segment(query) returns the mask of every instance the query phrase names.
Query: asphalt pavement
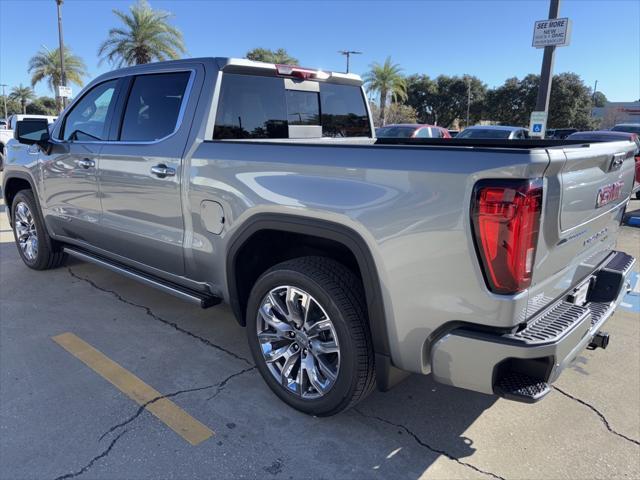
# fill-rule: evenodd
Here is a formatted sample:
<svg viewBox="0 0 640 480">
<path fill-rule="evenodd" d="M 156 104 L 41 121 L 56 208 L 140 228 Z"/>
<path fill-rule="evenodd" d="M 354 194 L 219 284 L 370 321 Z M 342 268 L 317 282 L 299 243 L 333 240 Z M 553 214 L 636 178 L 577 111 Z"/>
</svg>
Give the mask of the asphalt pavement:
<svg viewBox="0 0 640 480">
<path fill-rule="evenodd" d="M 253 366 L 243 331 L 225 305 L 203 310 L 99 267 L 73 260 L 58 269 L 39 273 L 24 267 L 18 256 L 4 211 L 0 205 L 0 477 L 4 479 L 84 478 L 89 479 L 225 478 L 322 479 L 421 479 L 640 478 L 640 291 L 636 269 L 635 290 L 607 325 L 612 341 L 606 350 L 584 351 L 570 369 L 566 370 L 545 400 L 531 406 L 437 384 L 428 376 L 413 375 L 388 393 L 376 392 L 352 410 L 331 418 L 312 418 L 287 407 L 271 393 Z M 625 227 L 617 246 L 640 259 L 640 228 Z M 640 209 L 640 201 L 633 201 L 629 210 Z"/>
</svg>

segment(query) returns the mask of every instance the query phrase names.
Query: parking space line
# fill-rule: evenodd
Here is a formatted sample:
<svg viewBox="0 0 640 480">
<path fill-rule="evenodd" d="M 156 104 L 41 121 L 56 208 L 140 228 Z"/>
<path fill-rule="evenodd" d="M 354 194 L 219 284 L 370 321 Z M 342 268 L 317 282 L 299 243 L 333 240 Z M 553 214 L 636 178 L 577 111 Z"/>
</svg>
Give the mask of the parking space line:
<svg viewBox="0 0 640 480">
<path fill-rule="evenodd" d="M 115 386 L 126 395 L 140 405 L 144 405 L 152 400 L 162 397 L 162 394 L 95 348 L 74 334 L 69 332 L 52 337 L 54 341 L 93 370 Z M 190 415 L 174 403 L 166 398 L 161 398 L 144 407 L 192 445 L 197 445 L 214 435 L 213 431 Z"/>
</svg>

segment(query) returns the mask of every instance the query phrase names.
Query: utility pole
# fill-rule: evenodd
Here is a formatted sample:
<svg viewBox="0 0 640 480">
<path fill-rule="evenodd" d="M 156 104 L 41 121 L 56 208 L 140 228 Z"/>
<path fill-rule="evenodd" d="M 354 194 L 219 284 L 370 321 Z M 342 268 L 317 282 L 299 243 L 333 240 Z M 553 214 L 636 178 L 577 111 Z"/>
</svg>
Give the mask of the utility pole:
<svg viewBox="0 0 640 480">
<path fill-rule="evenodd" d="M 7 110 L 6 96 L 5 89 L 8 85 L 6 84 L 0 84 L 0 85 L 2 88 L 2 92 L 4 104 L 4 120 L 6 121 L 8 119 Z"/>
<path fill-rule="evenodd" d="M 355 55 L 364 53 L 360 51 L 359 51 L 346 50 L 342 50 L 337 52 L 339 53 L 346 56 L 346 73 L 349 73 L 350 69 L 350 55 Z"/>
<path fill-rule="evenodd" d="M 541 71 L 539 88 L 536 102 L 535 111 L 548 113 L 549 103 L 552 80 L 552 75 L 556 46 L 545 46 Z M 558 18 L 560 4 L 560 0 L 550 0 L 550 5 L 548 18 L 551 19 L 549 20 Z M 542 138 L 544 138 L 544 132 L 542 132 Z"/>
<path fill-rule="evenodd" d="M 62 24 L 62 16 L 61 7 L 64 0 L 55 0 L 57 5 L 57 16 L 58 22 L 59 42 L 60 62 L 61 74 L 61 86 L 66 86 L 66 77 L 64 61 L 64 46 Z M 62 101 L 63 109 L 66 108 L 66 97 L 62 97 Z"/>
<path fill-rule="evenodd" d="M 593 117 L 593 110 L 595 107 L 595 97 L 597 89 L 598 80 L 595 81 L 593 92 L 592 95 L 592 102 L 591 115 L 589 116 Z"/>
<path fill-rule="evenodd" d="M 470 110 L 471 90 L 471 81 L 469 77 L 467 80 L 468 91 L 467 106 L 466 119 L 466 123 L 465 127 L 469 127 L 470 114 Z"/>
</svg>

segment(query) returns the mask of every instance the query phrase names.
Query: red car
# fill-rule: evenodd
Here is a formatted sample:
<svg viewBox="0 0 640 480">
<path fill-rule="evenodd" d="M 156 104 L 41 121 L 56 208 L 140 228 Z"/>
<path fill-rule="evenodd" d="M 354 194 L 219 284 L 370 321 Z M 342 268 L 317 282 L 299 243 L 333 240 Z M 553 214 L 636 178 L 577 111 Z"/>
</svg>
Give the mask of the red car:
<svg viewBox="0 0 640 480">
<path fill-rule="evenodd" d="M 593 140 L 600 141 L 612 141 L 627 140 L 635 142 L 638 147 L 635 157 L 635 184 L 634 189 L 636 199 L 640 199 L 640 138 L 636 133 L 606 130 L 607 131 L 594 131 L 576 132 L 565 138 L 568 140 L 585 140 L 589 141 Z"/>
<path fill-rule="evenodd" d="M 379 138 L 452 138 L 448 130 L 441 127 L 425 124 L 390 124 L 376 129 L 376 136 Z"/>
</svg>

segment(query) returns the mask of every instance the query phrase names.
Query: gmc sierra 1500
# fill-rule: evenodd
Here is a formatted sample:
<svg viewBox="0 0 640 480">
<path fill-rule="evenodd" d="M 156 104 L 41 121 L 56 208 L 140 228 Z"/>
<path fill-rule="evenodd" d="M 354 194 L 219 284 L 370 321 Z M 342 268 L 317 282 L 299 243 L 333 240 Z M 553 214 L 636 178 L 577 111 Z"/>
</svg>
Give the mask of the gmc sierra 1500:
<svg viewBox="0 0 640 480">
<path fill-rule="evenodd" d="M 21 258 L 28 267 L 47 270 L 60 264 L 67 253 L 109 268 L 208 308 L 225 300 L 246 330 L 255 363 L 272 391 L 294 408 L 316 415 L 332 415 L 362 400 L 376 384 L 384 390 L 409 372 L 432 373 L 438 382 L 523 401 L 536 401 L 549 391 L 549 385 L 586 346 L 606 346 L 609 337 L 601 331 L 627 289 L 633 258 L 613 248 L 633 183 L 635 146 L 632 142 L 598 143 L 529 140 L 377 139 L 359 76 L 217 57 L 142 65 L 106 73 L 87 85 L 49 131 L 43 120 L 25 120 L 17 125 L 15 136 L 23 145 L 7 163 L 2 189 Z"/>
</svg>

